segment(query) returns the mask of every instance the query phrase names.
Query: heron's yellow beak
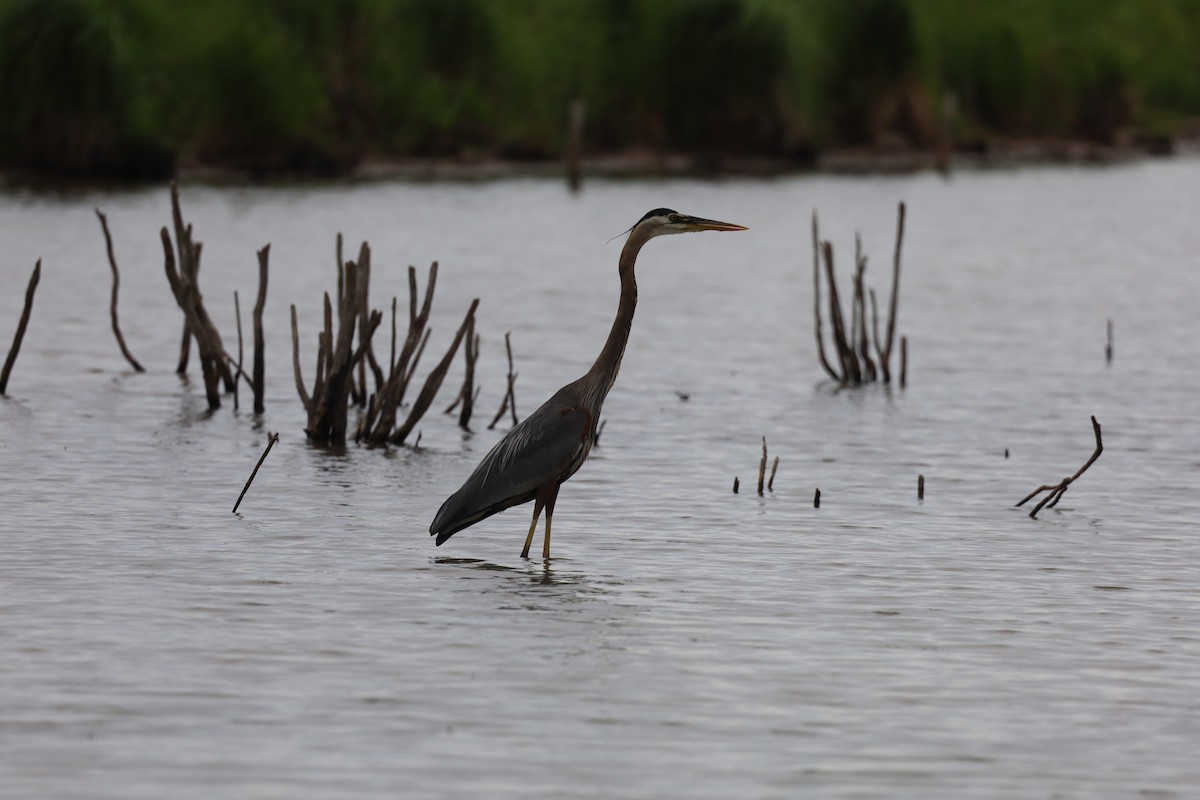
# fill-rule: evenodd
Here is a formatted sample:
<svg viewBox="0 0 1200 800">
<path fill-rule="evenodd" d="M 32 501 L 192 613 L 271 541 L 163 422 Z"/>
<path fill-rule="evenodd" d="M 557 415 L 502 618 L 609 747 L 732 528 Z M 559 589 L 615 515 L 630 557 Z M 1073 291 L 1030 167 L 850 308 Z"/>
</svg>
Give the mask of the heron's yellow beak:
<svg viewBox="0 0 1200 800">
<path fill-rule="evenodd" d="M 738 231 L 749 230 L 745 226 L 719 221 L 689 216 L 682 220 L 688 231 Z"/>
</svg>

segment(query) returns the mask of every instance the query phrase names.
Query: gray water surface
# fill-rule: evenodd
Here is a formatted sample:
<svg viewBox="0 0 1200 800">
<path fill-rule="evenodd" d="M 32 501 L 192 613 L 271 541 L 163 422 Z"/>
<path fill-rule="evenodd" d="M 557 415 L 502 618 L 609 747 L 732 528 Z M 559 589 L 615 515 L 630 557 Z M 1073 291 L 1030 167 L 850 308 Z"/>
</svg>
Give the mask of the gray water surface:
<svg viewBox="0 0 1200 800">
<path fill-rule="evenodd" d="M 6 352 L 34 260 L 44 260 L 34 316 L 0 411 L 0 790 L 4 798 L 610 798 L 1001 798 L 1194 797 L 1200 790 L 1200 440 L 1196 424 L 1200 391 L 1200 161 L 1176 160 L 1097 169 L 1043 168 L 933 176 L 591 182 L 577 198 L 556 181 L 248 188 L 184 187 L 184 209 L 205 246 L 201 282 L 212 315 L 233 349 L 233 290 L 248 310 L 257 285 L 256 248 L 271 242 L 266 415 L 207 410 L 196 364 L 185 382 L 173 374 L 182 319 L 166 285 L 157 230 L 170 219 L 166 190 L 0 195 L 0 346 Z M 373 245 L 373 305 L 406 291 L 406 265 L 441 261 L 431 344 L 419 380 L 445 347 L 472 297 L 480 297 L 481 396 L 472 434 L 441 413 L 462 380 L 458 364 L 421 428 L 419 449 L 311 448 L 291 373 L 288 304 L 299 309 L 305 377 L 311 381 L 322 291 L 332 290 L 336 232 Z M 618 235 L 650 208 L 665 206 L 750 226 L 746 233 L 676 236 L 650 242 L 639 259 L 640 308 L 599 449 L 559 495 L 552 561 L 519 559 L 530 507 L 495 516 L 435 548 L 426 530 L 437 508 L 506 428 L 485 429 L 505 387 L 504 331 L 512 331 L 522 415 L 591 365 L 616 310 Z M 809 214 L 817 207 L 845 278 L 857 229 L 871 258 L 866 280 L 886 297 L 898 200 L 909 207 L 898 327 L 910 342 L 908 386 L 837 391 L 820 372 L 813 343 Z M 108 213 L 122 270 L 121 313 L 125 336 L 148 373 L 128 369 L 108 329 L 109 276 L 94 205 Z M 1104 426 L 1104 455 L 1036 522 L 1012 505 L 1035 487 L 1073 473 L 1094 449 L 1090 414 Z M 781 461 L 773 494 L 754 494 L 762 436 Z M 236 516 L 229 512 L 270 431 L 282 434 Z M 1115 320 L 1115 360 L 1104 363 L 1105 320 Z"/>
</svg>

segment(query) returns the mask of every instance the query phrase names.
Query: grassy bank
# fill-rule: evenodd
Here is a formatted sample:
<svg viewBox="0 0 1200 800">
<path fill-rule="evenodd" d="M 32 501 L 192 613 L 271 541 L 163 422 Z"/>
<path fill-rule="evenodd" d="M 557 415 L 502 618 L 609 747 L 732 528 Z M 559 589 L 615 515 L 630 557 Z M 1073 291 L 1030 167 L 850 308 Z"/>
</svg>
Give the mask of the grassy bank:
<svg viewBox="0 0 1200 800">
<path fill-rule="evenodd" d="M 566 109 L 577 96 L 587 101 L 587 146 L 598 153 L 637 148 L 808 158 L 819 149 L 849 145 L 931 146 L 946 135 L 961 146 L 978 146 L 995 137 L 1060 137 L 1109 142 L 1126 130 L 1165 137 L 1200 116 L 1200 0 L 1003 0 L 966 4 L 951 0 L 414 0 L 173 0 L 0 0 L 0 163 L 34 171 L 131 177 L 165 175 L 178 162 L 238 166 L 262 172 L 338 172 L 366 157 L 487 155 L 515 159 L 558 158 L 565 147 Z"/>
</svg>

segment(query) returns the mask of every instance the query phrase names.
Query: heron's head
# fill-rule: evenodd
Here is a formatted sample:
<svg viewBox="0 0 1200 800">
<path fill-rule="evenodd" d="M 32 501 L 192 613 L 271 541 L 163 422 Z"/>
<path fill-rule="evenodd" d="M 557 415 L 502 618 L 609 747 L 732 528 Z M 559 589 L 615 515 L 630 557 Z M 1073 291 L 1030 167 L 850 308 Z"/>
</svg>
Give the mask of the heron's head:
<svg viewBox="0 0 1200 800">
<path fill-rule="evenodd" d="M 631 231 L 641 231 L 648 238 L 660 235 L 700 231 L 737 231 L 748 230 L 745 226 L 692 216 L 665 208 L 658 208 L 647 213 L 634 225 Z"/>
</svg>

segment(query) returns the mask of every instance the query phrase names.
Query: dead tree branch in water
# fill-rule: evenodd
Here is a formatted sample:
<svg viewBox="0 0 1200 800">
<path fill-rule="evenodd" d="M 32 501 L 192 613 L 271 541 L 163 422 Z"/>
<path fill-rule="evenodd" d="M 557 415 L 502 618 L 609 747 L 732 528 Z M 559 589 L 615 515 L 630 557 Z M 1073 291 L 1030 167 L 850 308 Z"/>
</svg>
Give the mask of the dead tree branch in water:
<svg viewBox="0 0 1200 800">
<path fill-rule="evenodd" d="M 768 460 L 768 453 L 765 435 L 762 438 L 762 454 L 759 467 L 757 487 L 757 494 L 761 497 L 764 493 L 764 486 L 766 471 L 766 467 Z"/>
<path fill-rule="evenodd" d="M 8 382 L 26 331 L 31 314 L 33 302 L 37 287 L 40 281 L 41 262 L 40 258 L 36 263 L 27 287 L 23 309 L 13 341 L 2 370 L 0 370 L 0 395 L 6 395 Z"/>
<path fill-rule="evenodd" d="M 369 277 L 369 271 L 359 269 L 356 262 L 340 263 L 340 239 L 337 283 L 337 326 L 335 331 L 332 305 L 328 291 L 324 295 L 324 329 L 319 333 L 316 373 L 311 394 L 305 390 L 300 368 L 299 341 L 295 307 L 291 306 L 293 339 L 293 363 L 298 392 L 307 412 L 308 422 L 305 431 L 310 440 L 324 444 L 343 444 L 346 439 L 349 398 L 352 387 L 354 368 L 363 357 L 374 333 L 382 320 L 382 312 L 374 311 L 362 318 L 363 307 L 359 302 L 360 293 L 367 291 L 365 284 Z M 363 326 L 357 350 L 353 346 L 355 328 Z M 365 241 L 360 250 L 360 260 L 369 258 L 369 247 Z"/>
<path fill-rule="evenodd" d="M 397 412 L 403 400 L 409 382 L 423 353 L 430 334 L 428 323 L 438 272 L 438 264 L 435 260 L 430 266 L 424 295 L 419 312 L 417 307 L 418 287 L 415 267 L 408 267 L 409 309 L 409 327 L 399 355 L 395 356 L 395 302 L 393 302 L 393 341 L 388 373 L 381 387 L 369 401 L 366 411 L 360 420 L 355 438 L 377 444 L 386 443 L 395 428 Z"/>
<path fill-rule="evenodd" d="M 861 239 L 856 235 L 856 250 L 848 317 L 843 311 L 837 287 L 832 243 L 820 239 L 817 216 L 814 210 L 812 226 L 815 332 L 819 362 L 828 375 L 842 385 L 859 385 L 880 380 L 884 383 L 891 383 L 890 362 L 895 336 L 901 256 L 905 219 L 905 205 L 900 202 L 893 265 L 892 290 L 885 336 L 881 340 L 875 291 L 866 288 L 864 279 L 867 261 L 861 247 Z M 830 316 L 831 336 L 837 356 L 837 370 L 826 355 L 821 306 L 821 267 L 822 255 L 826 282 L 829 288 L 828 308 Z M 869 336 L 867 320 L 868 313 L 871 319 Z M 873 343 L 876 353 L 875 358 L 870 354 Z"/>
<path fill-rule="evenodd" d="M 479 355 L 480 337 L 475 331 L 475 322 L 473 316 L 468 324 L 464 346 L 465 368 L 463 385 L 454 402 L 446 409 L 446 413 L 451 413 L 461 404 L 462 408 L 459 415 L 459 424 L 462 429 L 469 431 L 469 423 L 479 391 L 475 386 L 474 380 L 475 366 Z"/>
<path fill-rule="evenodd" d="M 262 455 L 251 473 L 231 512 L 236 514 L 239 506 L 262 465 L 274 444 L 279 440 L 279 433 L 272 433 L 268 432 L 268 443 Z"/>
<path fill-rule="evenodd" d="M 177 185 L 173 180 L 170 185 L 173 224 L 175 233 L 174 246 L 168 228 L 163 227 L 160 232 L 164 250 L 165 269 L 172 292 L 185 318 L 185 331 L 179 371 L 186 369 L 188 341 L 193 337 L 197 344 L 209 409 L 220 408 L 220 386 L 223 382 L 225 391 L 232 391 L 234 387 L 233 377 L 220 335 L 205 309 L 198 282 L 202 244 L 193 240 L 192 226 L 184 223 L 180 205 Z M 176 265 L 176 249 L 178 253 L 178 269 Z"/>
<path fill-rule="evenodd" d="M 244 356 L 244 343 L 241 319 L 239 294 L 236 289 L 234 293 L 235 315 L 238 346 L 238 352 L 234 382 L 233 400 L 235 412 L 239 410 L 239 390 L 240 379 L 244 372 L 243 368 Z"/>
<path fill-rule="evenodd" d="M 479 303 L 477 298 L 471 303 L 464 320 L 457 332 L 451 345 L 441 361 L 434 367 L 413 404 L 407 417 L 388 440 L 392 444 L 402 444 L 432 403 L 443 381 L 451 363 L 469 327 L 473 327 L 474 315 Z"/>
<path fill-rule="evenodd" d="M 120 329 L 118 315 L 118 299 L 120 280 L 119 269 L 115 257 L 113 245 L 106 217 L 97 207 L 95 212 L 100 222 L 105 239 L 107 255 L 113 277 L 110 307 L 110 315 L 112 328 L 122 354 L 137 372 L 145 372 L 144 368 L 130 352 Z"/>
<path fill-rule="evenodd" d="M 252 386 L 254 397 L 254 412 L 259 415 L 265 411 L 265 339 L 263 325 L 263 316 L 268 286 L 268 266 L 270 245 L 266 244 L 257 254 L 259 269 L 259 283 L 256 301 L 253 311 L 253 328 L 254 344 Z"/>
<path fill-rule="evenodd" d="M 513 368 L 513 360 L 510 337 L 511 331 L 505 333 L 505 341 L 508 364 L 507 387 L 499 409 L 488 427 L 489 430 L 494 428 L 507 411 L 511 411 L 511 416 L 514 427 L 519 423 L 515 405 L 515 381 L 518 375 Z"/>
<path fill-rule="evenodd" d="M 1099 458 L 1103 449 L 1101 433 L 1101 426 L 1093 415 L 1091 421 L 1095 437 L 1095 448 L 1091 456 L 1083 466 L 1071 476 L 1065 478 L 1057 484 L 1051 485 L 1043 485 L 1029 494 L 1015 505 L 1019 507 L 1045 490 L 1050 493 L 1038 503 L 1028 515 L 1032 518 L 1036 518 L 1037 513 L 1044 507 L 1054 507 L 1071 484 L 1076 480 Z"/>
</svg>

